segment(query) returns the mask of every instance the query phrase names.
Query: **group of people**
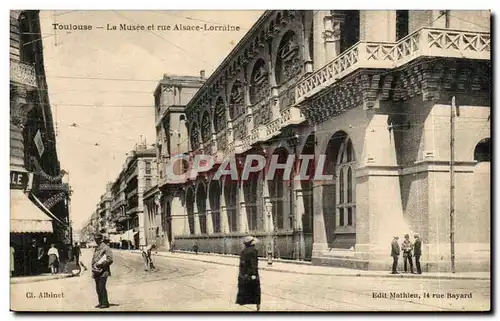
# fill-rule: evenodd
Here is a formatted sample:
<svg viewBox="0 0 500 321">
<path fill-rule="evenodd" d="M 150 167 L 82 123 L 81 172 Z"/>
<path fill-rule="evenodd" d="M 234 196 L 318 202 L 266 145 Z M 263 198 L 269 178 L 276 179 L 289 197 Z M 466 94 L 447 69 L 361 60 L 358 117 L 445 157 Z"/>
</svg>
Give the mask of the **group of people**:
<svg viewBox="0 0 500 321">
<path fill-rule="evenodd" d="M 63 267 L 75 257 L 78 263 L 80 252 L 80 248 L 77 242 L 73 248 L 69 245 L 63 244 L 48 243 L 44 238 L 43 242 L 33 238 L 25 248 L 19 248 L 12 244 L 10 247 L 10 272 L 11 276 L 20 275 L 36 275 L 48 272 L 52 274 L 62 273 Z"/>
<path fill-rule="evenodd" d="M 405 234 L 404 238 L 405 238 L 400 247 L 399 241 L 399 237 L 395 235 L 391 245 L 391 256 L 393 257 L 392 274 L 398 274 L 397 269 L 398 262 L 401 251 L 403 252 L 404 268 L 404 272 L 408 274 L 408 265 L 411 273 L 414 274 L 422 274 L 421 266 L 420 262 L 420 258 L 422 254 L 422 243 L 419 235 L 417 234 L 414 235 L 414 243 L 411 242 L 409 238 L 409 234 Z M 416 273 L 413 268 L 413 256 L 415 259 Z"/>
</svg>

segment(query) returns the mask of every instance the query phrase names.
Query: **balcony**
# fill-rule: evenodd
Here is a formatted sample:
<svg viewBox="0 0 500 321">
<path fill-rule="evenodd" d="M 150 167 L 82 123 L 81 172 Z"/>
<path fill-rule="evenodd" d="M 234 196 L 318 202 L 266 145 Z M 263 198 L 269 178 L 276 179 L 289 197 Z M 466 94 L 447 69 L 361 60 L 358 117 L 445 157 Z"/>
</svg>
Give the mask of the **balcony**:
<svg viewBox="0 0 500 321">
<path fill-rule="evenodd" d="M 302 114 L 299 108 L 295 107 L 288 107 L 280 112 L 281 116 L 282 123 L 281 124 L 281 128 L 285 128 L 285 127 L 293 125 L 297 125 L 305 121 L 305 117 Z"/>
<path fill-rule="evenodd" d="M 33 87 L 37 87 L 36 72 L 34 66 L 17 60 L 11 59 L 10 62 L 10 81 L 13 82 Z"/>
<path fill-rule="evenodd" d="M 491 60 L 491 40 L 490 33 L 484 32 L 458 31 L 460 30 L 430 28 L 422 28 L 395 43 L 371 42 L 359 42 L 329 63 L 299 83 L 296 88 L 295 99 L 297 104 L 318 93 L 323 89 L 332 85 L 342 78 L 359 69 L 390 69 L 400 67 L 420 57 L 443 57 L 486 60 Z"/>
</svg>

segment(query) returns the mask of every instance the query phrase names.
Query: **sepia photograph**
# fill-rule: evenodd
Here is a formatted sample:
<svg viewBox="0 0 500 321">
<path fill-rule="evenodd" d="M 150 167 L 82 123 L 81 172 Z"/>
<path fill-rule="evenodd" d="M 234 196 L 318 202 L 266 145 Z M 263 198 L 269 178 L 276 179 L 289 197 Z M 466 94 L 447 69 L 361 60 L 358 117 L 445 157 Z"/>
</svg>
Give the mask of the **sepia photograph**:
<svg viewBox="0 0 500 321">
<path fill-rule="evenodd" d="M 10 9 L 10 312 L 487 312 L 492 310 L 491 268 L 492 264 L 491 127 L 492 83 L 491 10 L 476 10 L 38 10 Z"/>
</svg>

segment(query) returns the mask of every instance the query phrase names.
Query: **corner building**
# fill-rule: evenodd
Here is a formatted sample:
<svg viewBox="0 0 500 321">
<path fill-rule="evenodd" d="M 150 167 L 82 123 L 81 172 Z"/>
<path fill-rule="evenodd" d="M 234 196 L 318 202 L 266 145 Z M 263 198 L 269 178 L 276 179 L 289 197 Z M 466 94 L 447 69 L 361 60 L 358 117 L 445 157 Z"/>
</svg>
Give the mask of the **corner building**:
<svg viewBox="0 0 500 321">
<path fill-rule="evenodd" d="M 419 232 L 423 241 L 423 271 L 448 271 L 450 267 L 450 117 L 453 96 L 455 99 L 455 213 L 455 247 L 457 271 L 483 271 L 489 269 L 490 243 L 490 118 L 491 90 L 490 13 L 485 11 L 286 11 L 266 11 L 185 107 L 191 154 L 210 154 L 218 159 L 213 169 L 190 176 L 180 190 L 184 211 L 176 213 L 180 219 L 173 233 L 177 249 L 190 249 L 197 243 L 201 252 L 240 253 L 242 236 L 251 234 L 260 239 L 259 253 L 277 258 L 309 260 L 313 263 L 361 269 L 390 269 L 391 260 L 388 255 L 393 236 Z M 277 175 L 273 180 L 264 180 L 261 172 L 247 180 L 213 179 L 216 170 L 224 160 L 234 156 L 239 164 L 244 164 L 246 155 L 257 154 L 276 155 L 283 164 L 289 155 L 327 156 L 325 163 L 309 167 L 310 174 L 317 167 L 334 177 L 331 181 L 290 181 Z M 300 164 L 296 161 L 292 165 L 296 171 Z"/>
</svg>

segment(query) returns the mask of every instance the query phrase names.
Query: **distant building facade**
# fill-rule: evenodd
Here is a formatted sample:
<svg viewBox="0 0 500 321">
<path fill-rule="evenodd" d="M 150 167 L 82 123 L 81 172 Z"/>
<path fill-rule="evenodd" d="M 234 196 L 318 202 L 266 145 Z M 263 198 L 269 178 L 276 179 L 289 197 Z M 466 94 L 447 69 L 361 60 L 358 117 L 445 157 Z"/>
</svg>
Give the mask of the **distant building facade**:
<svg viewBox="0 0 500 321">
<path fill-rule="evenodd" d="M 393 236 L 417 231 L 422 236 L 424 271 L 450 270 L 450 112 L 453 96 L 456 102 L 455 159 L 455 242 L 457 271 L 488 270 L 490 261 L 490 144 L 491 68 L 490 13 L 486 11 L 363 11 L 330 10 L 308 11 L 266 11 L 185 106 L 189 153 L 217 156 L 218 161 L 211 170 L 199 173 L 185 182 L 159 181 L 164 197 L 173 197 L 171 202 L 161 203 L 170 228 L 177 249 L 191 249 L 196 242 L 200 251 L 238 254 L 241 248 L 241 237 L 251 234 L 261 239 L 259 253 L 287 259 L 310 260 L 314 263 L 365 269 L 388 269 L 388 247 Z M 249 154 L 275 155 L 284 163 L 289 155 L 309 155 L 317 162 L 306 170 L 313 173 L 321 154 L 326 156 L 322 172 L 334 176 L 331 181 L 304 180 L 299 182 L 284 180 L 278 175 L 268 182 L 261 172 L 247 180 L 212 179 L 218 167 L 233 156 L 241 166 Z M 295 161 L 291 166 L 297 171 L 300 164 Z"/>
<path fill-rule="evenodd" d="M 146 234 L 147 230 L 145 221 L 143 196 L 144 192 L 152 186 L 152 182 L 156 179 L 156 154 L 154 149 L 150 148 L 148 149 L 144 142 L 137 145 L 135 149 L 131 151 L 118 177 L 110 186 L 110 199 L 109 211 L 112 223 L 116 232 L 111 234 L 119 234 L 119 241 L 122 247 L 127 247 L 139 248 L 146 244 Z M 111 241 L 116 242 L 118 238 L 113 236 Z"/>
<path fill-rule="evenodd" d="M 176 155 L 183 155 L 189 153 L 188 130 L 184 108 L 190 100 L 203 84 L 206 79 L 202 70 L 199 77 L 189 76 L 164 76 L 157 86 L 154 92 L 156 133 L 156 161 L 158 174 L 156 184 L 145 194 L 146 214 L 148 225 L 147 243 L 155 242 L 158 248 L 168 250 L 173 239 L 176 231 L 182 231 L 185 201 L 182 195 L 183 182 L 169 180 L 167 176 L 167 166 Z M 182 162 L 173 164 L 175 172 L 183 172 Z"/>
</svg>

